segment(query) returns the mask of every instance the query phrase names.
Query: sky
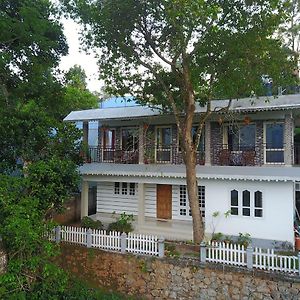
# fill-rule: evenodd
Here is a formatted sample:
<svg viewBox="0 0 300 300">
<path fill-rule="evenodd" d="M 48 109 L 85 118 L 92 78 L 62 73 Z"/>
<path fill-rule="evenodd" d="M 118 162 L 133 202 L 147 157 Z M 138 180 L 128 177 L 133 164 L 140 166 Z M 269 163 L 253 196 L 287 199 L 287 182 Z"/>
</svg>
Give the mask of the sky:
<svg viewBox="0 0 300 300">
<path fill-rule="evenodd" d="M 100 92 L 100 88 L 103 86 L 103 82 L 98 80 L 99 72 L 96 58 L 91 54 L 87 54 L 83 51 L 80 51 L 80 47 L 79 36 L 80 26 L 70 19 L 63 19 L 62 22 L 64 26 L 64 33 L 66 37 L 69 48 L 69 54 L 66 56 L 61 58 L 60 67 L 62 70 L 66 71 L 76 64 L 81 66 L 85 70 L 87 77 L 87 86 L 89 90 L 94 91 Z"/>
</svg>

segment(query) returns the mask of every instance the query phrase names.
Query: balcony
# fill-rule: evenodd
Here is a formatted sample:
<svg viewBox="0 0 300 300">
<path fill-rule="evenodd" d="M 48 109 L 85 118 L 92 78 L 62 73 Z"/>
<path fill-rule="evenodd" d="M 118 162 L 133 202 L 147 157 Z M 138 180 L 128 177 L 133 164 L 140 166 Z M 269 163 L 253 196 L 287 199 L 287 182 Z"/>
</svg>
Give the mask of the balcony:
<svg viewBox="0 0 300 300">
<path fill-rule="evenodd" d="M 85 163 L 105 163 L 128 164 L 139 164 L 139 150 L 126 150 L 118 148 L 96 147 L 89 147 L 88 152 L 85 158 Z M 144 147 L 143 163 L 148 164 L 183 164 L 182 154 L 179 147 L 177 146 L 166 146 L 162 147 L 154 146 L 148 146 Z M 197 164 L 204 165 L 205 159 L 204 151 L 197 151 Z"/>
</svg>

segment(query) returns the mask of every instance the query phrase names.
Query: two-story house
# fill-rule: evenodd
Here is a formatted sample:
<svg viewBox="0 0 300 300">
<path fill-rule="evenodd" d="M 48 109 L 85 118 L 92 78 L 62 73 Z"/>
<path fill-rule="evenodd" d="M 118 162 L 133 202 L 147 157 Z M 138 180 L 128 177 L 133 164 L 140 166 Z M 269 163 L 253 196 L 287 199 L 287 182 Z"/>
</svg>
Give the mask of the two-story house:
<svg viewBox="0 0 300 300">
<path fill-rule="evenodd" d="M 300 146 L 295 143 L 295 133 L 300 125 L 300 95 L 289 95 L 276 98 L 244 99 L 233 101 L 228 114 L 215 113 L 205 125 L 205 130 L 198 152 L 198 160 L 197 172 L 200 208 L 205 221 L 205 231 L 208 236 L 215 232 L 221 232 L 225 235 L 237 236 L 241 233 L 249 233 L 255 245 L 271 246 L 274 241 L 294 243 L 294 227 L 296 200 L 296 194 L 299 200 L 300 183 Z M 92 216 L 106 223 L 112 221 L 112 213 L 125 213 L 135 215 L 135 231 L 142 233 L 158 234 L 170 239 L 192 240 L 192 224 L 186 188 L 185 170 L 178 141 L 177 129 L 172 114 L 162 114 L 160 110 L 141 106 L 96 109 L 71 112 L 64 121 L 83 122 L 83 138 L 86 143 L 89 139 L 89 124 L 93 126 L 94 142 L 89 148 L 85 163 L 80 169 L 82 176 L 82 192 L 81 217 L 88 215 L 88 202 L 89 186 L 93 185 L 97 187 L 97 196 L 96 214 Z M 217 100 L 212 103 L 213 110 L 227 106 L 228 100 Z M 196 120 L 205 111 L 205 107 L 197 107 Z"/>
</svg>

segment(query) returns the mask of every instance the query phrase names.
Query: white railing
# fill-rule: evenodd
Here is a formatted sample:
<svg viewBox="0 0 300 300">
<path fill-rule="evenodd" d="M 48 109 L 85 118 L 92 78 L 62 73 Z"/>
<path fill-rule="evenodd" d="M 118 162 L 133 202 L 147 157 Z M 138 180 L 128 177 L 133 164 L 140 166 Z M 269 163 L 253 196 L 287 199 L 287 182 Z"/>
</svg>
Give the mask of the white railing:
<svg viewBox="0 0 300 300">
<path fill-rule="evenodd" d="M 232 243 L 216 242 L 209 242 L 200 245 L 200 259 L 202 263 L 209 262 L 219 263 L 238 266 L 245 266 L 250 269 L 256 268 L 257 269 L 271 271 L 276 271 L 300 275 L 300 251 L 297 256 L 292 256 L 282 255 L 274 253 L 274 249 L 253 248 L 250 246 L 245 249 L 244 246 Z"/>
<path fill-rule="evenodd" d="M 64 226 L 58 226 L 55 229 L 54 235 L 52 231 L 48 239 L 58 242 L 63 241 L 61 242 L 73 243 L 87 246 L 88 248 L 92 247 L 110 251 L 117 251 L 123 253 L 127 252 L 137 254 L 164 257 L 164 239 L 160 238 L 160 240 L 157 236 L 136 234 L 131 233 L 127 234 L 114 231 L 108 232 L 104 230 L 93 230 L 80 227 Z"/>
<path fill-rule="evenodd" d="M 121 233 L 119 232 L 114 232 L 116 231 L 109 232 L 97 230 L 92 230 L 92 241 L 91 246 L 97 248 L 103 249 L 105 250 L 120 251 L 121 249 L 121 244 L 120 239 Z"/>
<path fill-rule="evenodd" d="M 61 233 L 61 241 L 66 242 L 79 244 L 84 245 L 86 244 L 86 228 L 79 227 L 63 226 L 62 226 L 60 231 Z"/>
<path fill-rule="evenodd" d="M 214 262 L 233 265 L 241 266 L 245 266 L 247 265 L 246 260 L 246 252 L 243 245 L 228 243 L 223 242 L 219 243 L 215 242 L 209 242 L 208 244 L 207 251 L 207 255 L 206 260 L 210 262 Z"/>
<path fill-rule="evenodd" d="M 127 252 L 140 254 L 151 255 L 157 256 L 159 254 L 158 243 L 158 238 L 157 236 L 147 235 L 143 235 L 139 234 L 129 233 L 127 239 L 127 245 L 126 250 Z"/>
<path fill-rule="evenodd" d="M 275 254 L 273 249 L 268 249 L 254 248 L 253 257 L 253 267 L 260 269 L 274 271 L 278 271 L 290 273 L 295 273 L 293 274 L 299 273 L 299 262 L 298 257 L 294 256 L 287 256 Z"/>
</svg>

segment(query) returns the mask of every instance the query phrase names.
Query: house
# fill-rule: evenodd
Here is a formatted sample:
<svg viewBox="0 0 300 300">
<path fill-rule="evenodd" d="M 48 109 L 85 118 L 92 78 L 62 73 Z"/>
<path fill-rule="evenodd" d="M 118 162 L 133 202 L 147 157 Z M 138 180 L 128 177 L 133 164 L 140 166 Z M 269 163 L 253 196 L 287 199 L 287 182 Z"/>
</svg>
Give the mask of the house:
<svg viewBox="0 0 300 300">
<path fill-rule="evenodd" d="M 215 232 L 221 232 L 225 235 L 237 236 L 241 233 L 249 233 L 255 245 L 270 247 L 275 243 L 294 242 L 295 207 L 300 208 L 300 144 L 295 143 L 299 140 L 300 116 L 300 95 L 288 95 L 275 98 L 243 99 L 231 102 L 229 114 L 215 113 L 205 125 L 205 131 L 198 150 L 197 161 L 197 172 L 200 208 L 205 221 L 205 232 L 207 236 Z M 80 169 L 82 176 L 82 192 L 81 217 L 88 215 L 88 195 L 90 186 L 96 186 L 96 213 L 92 217 L 107 222 L 112 222 L 112 212 L 132 214 L 135 216 L 135 228 L 136 232 L 157 234 L 170 239 L 192 240 L 192 224 L 186 188 L 185 169 L 182 159 L 174 117 L 170 114 L 162 114 L 161 110 L 140 106 L 95 109 L 71 112 L 64 120 L 70 122 L 83 122 L 83 140 L 89 141 L 89 131 L 94 137 L 94 144 L 90 146 L 86 162 Z M 228 100 L 214 100 L 211 108 L 217 110 L 228 105 Z M 205 106 L 196 108 L 196 120 L 205 110 Z M 89 124 L 93 126 L 93 131 L 89 130 Z"/>
</svg>

